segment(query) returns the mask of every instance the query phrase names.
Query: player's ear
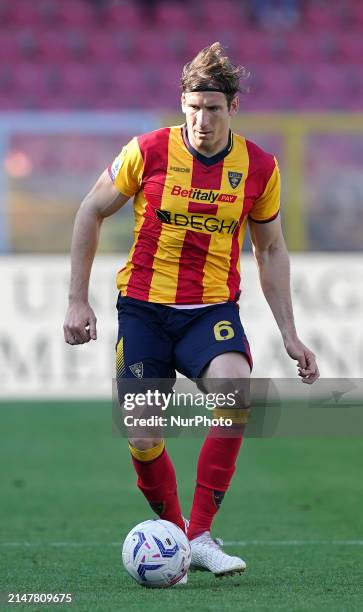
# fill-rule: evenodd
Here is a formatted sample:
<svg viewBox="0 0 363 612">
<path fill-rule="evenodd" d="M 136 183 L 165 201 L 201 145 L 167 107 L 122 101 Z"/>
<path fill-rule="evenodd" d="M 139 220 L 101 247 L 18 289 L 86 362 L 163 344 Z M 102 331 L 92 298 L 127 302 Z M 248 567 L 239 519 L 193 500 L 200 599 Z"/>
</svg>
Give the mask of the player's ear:
<svg viewBox="0 0 363 612">
<path fill-rule="evenodd" d="M 229 112 L 230 116 L 234 115 L 238 112 L 239 106 L 239 97 L 236 95 L 232 100 L 230 106 Z"/>
</svg>

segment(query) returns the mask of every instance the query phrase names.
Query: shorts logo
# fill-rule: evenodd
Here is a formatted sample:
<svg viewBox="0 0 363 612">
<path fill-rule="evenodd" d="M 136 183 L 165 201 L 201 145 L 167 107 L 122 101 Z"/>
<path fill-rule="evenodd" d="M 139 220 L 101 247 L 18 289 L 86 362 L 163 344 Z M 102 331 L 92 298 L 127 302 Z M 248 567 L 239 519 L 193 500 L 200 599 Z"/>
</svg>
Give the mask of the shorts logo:
<svg viewBox="0 0 363 612">
<path fill-rule="evenodd" d="M 143 376 L 143 364 L 142 362 L 138 362 L 131 365 L 129 367 L 130 370 L 135 377 L 141 379 Z"/>
<path fill-rule="evenodd" d="M 228 174 L 229 183 L 233 189 L 237 188 L 240 183 L 243 176 L 243 173 L 229 171 Z"/>
</svg>

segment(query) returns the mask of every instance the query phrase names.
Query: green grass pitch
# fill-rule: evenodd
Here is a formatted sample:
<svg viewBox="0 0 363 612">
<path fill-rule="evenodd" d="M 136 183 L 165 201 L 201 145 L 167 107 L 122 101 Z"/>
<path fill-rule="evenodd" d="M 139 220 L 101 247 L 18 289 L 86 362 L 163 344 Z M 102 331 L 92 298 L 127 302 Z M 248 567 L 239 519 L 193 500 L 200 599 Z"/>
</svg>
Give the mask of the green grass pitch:
<svg viewBox="0 0 363 612">
<path fill-rule="evenodd" d="M 155 612 L 160 610 L 207 611 L 330 611 L 349 612 L 363 609 L 363 544 L 362 439 L 245 439 L 232 488 L 226 496 L 215 524 L 214 534 L 227 541 L 226 551 L 242 556 L 248 562 L 245 575 L 216 580 L 210 573 L 189 573 L 189 584 L 183 589 L 143 590 L 125 574 L 120 561 L 120 543 L 133 525 L 154 515 L 136 488 L 125 439 L 111 437 L 111 406 L 107 403 L 1 403 L 0 467 L 1 471 L 0 556 L 0 593 L 2 609 L 55 610 L 53 605 L 6 605 L 6 593 L 73 593 L 73 604 L 61 608 L 87 612 L 123 610 Z M 167 446 L 176 466 L 183 511 L 187 515 L 192 499 L 196 459 L 201 439 L 169 440 Z"/>
</svg>

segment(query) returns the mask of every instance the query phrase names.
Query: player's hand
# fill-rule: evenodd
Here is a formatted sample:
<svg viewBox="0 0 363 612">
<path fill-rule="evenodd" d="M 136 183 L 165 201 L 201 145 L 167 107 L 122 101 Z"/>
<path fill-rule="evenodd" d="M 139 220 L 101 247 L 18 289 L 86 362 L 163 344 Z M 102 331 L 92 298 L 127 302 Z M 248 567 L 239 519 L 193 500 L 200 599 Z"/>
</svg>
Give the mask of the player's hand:
<svg viewBox="0 0 363 612">
<path fill-rule="evenodd" d="M 69 306 L 67 311 L 63 328 L 65 342 L 72 345 L 82 344 L 97 339 L 96 317 L 90 305 L 86 302 L 77 303 L 73 302 Z"/>
<path fill-rule="evenodd" d="M 298 375 L 302 378 L 302 382 L 308 384 L 312 384 L 319 378 L 320 374 L 314 353 L 308 348 L 297 338 L 295 339 L 285 341 L 285 348 L 289 356 L 293 359 L 297 361 Z"/>
</svg>

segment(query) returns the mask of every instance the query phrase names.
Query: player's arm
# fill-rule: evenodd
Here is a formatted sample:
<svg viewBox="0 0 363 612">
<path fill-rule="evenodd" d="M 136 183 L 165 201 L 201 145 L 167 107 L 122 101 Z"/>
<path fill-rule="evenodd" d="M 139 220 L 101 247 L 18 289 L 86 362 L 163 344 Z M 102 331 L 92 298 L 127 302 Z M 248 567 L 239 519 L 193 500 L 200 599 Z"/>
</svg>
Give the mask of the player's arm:
<svg viewBox="0 0 363 612">
<path fill-rule="evenodd" d="M 64 324 L 64 337 L 66 342 L 73 345 L 84 343 L 97 338 L 96 323 L 96 317 L 88 301 L 88 289 L 91 270 L 98 243 L 100 230 L 103 219 L 113 214 L 118 210 L 128 201 L 129 197 L 119 192 L 114 185 L 106 169 L 82 202 L 76 216 L 73 233 L 71 249 L 71 276 L 69 292 L 69 304 Z"/>
<path fill-rule="evenodd" d="M 265 223 L 257 223 L 249 219 L 249 226 L 253 247 L 254 255 L 257 262 L 262 290 L 275 318 L 281 333 L 286 350 L 290 357 L 298 362 L 298 370 L 303 382 L 311 384 L 320 376 L 314 353 L 304 345 L 298 337 L 295 326 L 291 296 L 290 283 L 290 268 L 289 257 L 282 231 L 280 215 L 272 221 Z"/>
</svg>

